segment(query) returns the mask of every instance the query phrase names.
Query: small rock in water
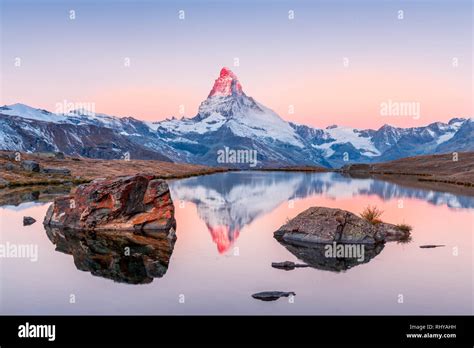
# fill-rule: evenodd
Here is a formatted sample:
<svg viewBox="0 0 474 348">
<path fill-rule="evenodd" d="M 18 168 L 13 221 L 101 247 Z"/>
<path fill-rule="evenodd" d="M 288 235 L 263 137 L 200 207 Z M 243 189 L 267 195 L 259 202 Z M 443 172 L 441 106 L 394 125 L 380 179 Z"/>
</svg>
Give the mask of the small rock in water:
<svg viewBox="0 0 474 348">
<path fill-rule="evenodd" d="M 290 295 L 294 296 L 297 295 L 293 292 L 270 291 L 263 291 L 265 292 L 260 292 L 252 295 L 253 298 L 258 299 L 264 301 L 274 301 L 280 298 L 281 297 L 289 297 Z"/>
<path fill-rule="evenodd" d="M 288 270 L 292 270 L 296 268 L 310 267 L 308 265 L 304 264 L 297 264 L 293 262 L 289 261 L 285 261 L 283 262 L 274 262 L 272 263 L 272 267 L 279 269 Z"/>
<path fill-rule="evenodd" d="M 443 247 L 446 245 L 424 245 L 420 246 L 420 248 L 432 248 Z"/>
<path fill-rule="evenodd" d="M 24 216 L 23 219 L 23 226 L 28 226 L 33 224 L 37 221 L 35 219 L 29 216 Z"/>
</svg>

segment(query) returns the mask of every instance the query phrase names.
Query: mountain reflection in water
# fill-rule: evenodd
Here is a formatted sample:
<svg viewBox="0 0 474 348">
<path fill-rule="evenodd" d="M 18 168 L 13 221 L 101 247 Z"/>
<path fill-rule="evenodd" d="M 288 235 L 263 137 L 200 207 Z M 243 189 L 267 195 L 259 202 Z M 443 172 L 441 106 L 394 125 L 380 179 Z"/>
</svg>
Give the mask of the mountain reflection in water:
<svg viewBox="0 0 474 348">
<path fill-rule="evenodd" d="M 434 205 L 446 205 L 451 208 L 474 208 L 474 201 L 472 197 L 437 191 L 400 186 L 394 183 L 371 179 L 356 179 L 343 176 L 337 173 L 306 173 L 284 172 L 230 172 L 228 173 L 194 177 L 170 182 L 170 188 L 174 202 L 177 206 L 181 202 L 191 202 L 196 205 L 199 216 L 205 223 L 220 254 L 228 251 L 238 237 L 242 229 L 251 223 L 257 218 L 272 211 L 284 202 L 314 196 L 323 196 L 335 198 L 363 195 L 375 195 L 384 200 L 408 198 L 414 198 L 426 201 Z"/>
</svg>

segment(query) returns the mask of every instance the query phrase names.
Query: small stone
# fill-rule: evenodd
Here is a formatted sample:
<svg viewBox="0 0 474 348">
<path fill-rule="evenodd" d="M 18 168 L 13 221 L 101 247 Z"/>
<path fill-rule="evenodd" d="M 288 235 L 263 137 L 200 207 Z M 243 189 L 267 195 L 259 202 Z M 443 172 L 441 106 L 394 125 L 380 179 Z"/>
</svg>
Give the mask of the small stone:
<svg viewBox="0 0 474 348">
<path fill-rule="evenodd" d="M 421 245 L 420 248 L 432 248 L 443 247 L 446 245 Z"/>
<path fill-rule="evenodd" d="M 56 167 L 52 168 L 49 167 L 41 169 L 43 170 L 41 171 L 46 174 L 50 174 L 63 175 L 67 176 L 71 175 L 71 171 L 67 168 L 60 168 Z"/>
<path fill-rule="evenodd" d="M 7 171 L 19 170 L 20 168 L 19 166 L 12 163 L 6 163 L 4 167 Z"/>
<path fill-rule="evenodd" d="M 294 295 L 297 295 L 293 292 L 270 291 L 269 291 L 263 291 L 265 292 L 261 292 L 253 294 L 252 297 L 263 301 L 274 301 L 282 297 L 296 296 Z"/>
<path fill-rule="evenodd" d="M 26 160 L 21 162 L 21 165 L 24 170 L 32 172 L 40 172 L 40 167 L 39 163 L 31 160 Z"/>
<path fill-rule="evenodd" d="M 61 159 L 59 160 L 65 159 L 65 156 L 63 152 L 57 152 L 56 154 L 55 152 L 55 158 L 57 159 Z"/>
<path fill-rule="evenodd" d="M 9 185 L 10 183 L 9 181 L 2 178 L 0 178 L 0 187 L 4 187 Z"/>
<path fill-rule="evenodd" d="M 28 226 L 34 224 L 36 221 L 37 220 L 32 217 L 28 216 L 24 216 L 23 219 L 23 226 Z"/>
<path fill-rule="evenodd" d="M 273 262 L 272 265 L 273 268 L 281 269 L 286 270 L 293 270 L 296 268 L 300 268 L 309 267 L 308 265 L 304 264 L 297 264 L 293 262 L 289 261 L 285 261 L 283 262 Z"/>
</svg>

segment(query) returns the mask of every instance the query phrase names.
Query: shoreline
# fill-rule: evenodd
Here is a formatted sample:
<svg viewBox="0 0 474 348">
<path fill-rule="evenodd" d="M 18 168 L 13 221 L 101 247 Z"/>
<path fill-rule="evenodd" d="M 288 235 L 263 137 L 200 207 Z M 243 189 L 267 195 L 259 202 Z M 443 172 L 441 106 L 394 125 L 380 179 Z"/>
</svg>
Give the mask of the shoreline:
<svg viewBox="0 0 474 348">
<path fill-rule="evenodd" d="M 21 161 L 14 161 L 13 156 L 16 152 L 8 151 L 0 151 L 0 172 L 2 180 L 0 184 L 1 189 L 10 189 L 39 186 L 60 186 L 69 185 L 74 186 L 86 183 L 98 178 L 132 175 L 139 173 L 150 173 L 161 179 L 170 180 L 227 172 L 240 171 L 323 173 L 331 172 L 338 173 L 354 178 L 371 178 L 388 181 L 410 186 L 468 195 L 474 195 L 474 152 L 459 153 L 460 162 L 453 162 L 450 154 L 409 157 L 393 161 L 370 164 L 351 164 L 338 169 L 315 166 L 291 166 L 274 168 L 270 167 L 248 169 L 219 167 L 180 163 L 163 162 L 154 160 L 105 160 L 63 156 L 59 157 L 53 153 L 37 153 L 33 154 L 21 153 Z M 21 168 L 22 161 L 35 161 L 43 168 L 66 169 L 70 174 L 52 174 L 41 171 L 35 172 Z M 12 168 L 7 170 L 7 164 Z"/>
</svg>

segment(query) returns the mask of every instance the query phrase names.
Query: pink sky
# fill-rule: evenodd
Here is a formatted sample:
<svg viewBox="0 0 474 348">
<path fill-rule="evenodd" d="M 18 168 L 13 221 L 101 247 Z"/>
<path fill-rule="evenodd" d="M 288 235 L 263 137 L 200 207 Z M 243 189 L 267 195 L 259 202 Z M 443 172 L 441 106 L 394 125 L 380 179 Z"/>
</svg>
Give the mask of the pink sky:
<svg viewBox="0 0 474 348">
<path fill-rule="evenodd" d="M 286 120 L 318 127 L 334 124 L 363 128 L 377 128 L 386 123 L 402 127 L 419 126 L 456 117 L 473 116 L 472 65 L 472 15 L 469 1 L 454 6 L 441 2 L 330 2 L 320 1 L 300 2 L 276 1 L 270 6 L 253 2 L 230 2 L 214 3 L 185 1 L 186 20 L 180 20 L 173 2 L 144 2 L 137 5 L 127 2 L 115 2 L 110 6 L 98 2 L 90 4 L 75 3 L 79 17 L 73 21 L 68 19 L 66 9 L 57 2 L 30 4 L 28 10 L 13 1 L 4 5 L 1 28 L 3 32 L 0 104 L 22 103 L 54 111 L 55 105 L 65 100 L 80 103 L 95 103 L 95 111 L 118 116 L 132 116 L 139 119 L 157 121 L 179 114 L 180 105 L 184 105 L 186 117 L 195 117 L 199 105 L 207 96 L 222 67 L 227 66 L 237 73 L 245 93 L 275 111 Z M 380 116 L 380 103 L 389 101 L 420 103 L 420 119 L 404 116 Z M 407 15 L 403 21 L 396 18 L 400 5 Z M 288 8 L 294 8 L 297 14 L 294 20 L 288 20 Z M 23 60 L 20 68 L 13 65 L 17 56 Z M 124 57 L 130 58 L 130 66 L 124 67 Z M 228 22 L 237 25 L 228 31 Z M 290 105 L 295 109 L 294 114 L 289 114 Z M 239 59 L 239 66 L 234 66 L 235 57 Z M 347 57 L 348 66 L 342 65 Z"/>
</svg>

